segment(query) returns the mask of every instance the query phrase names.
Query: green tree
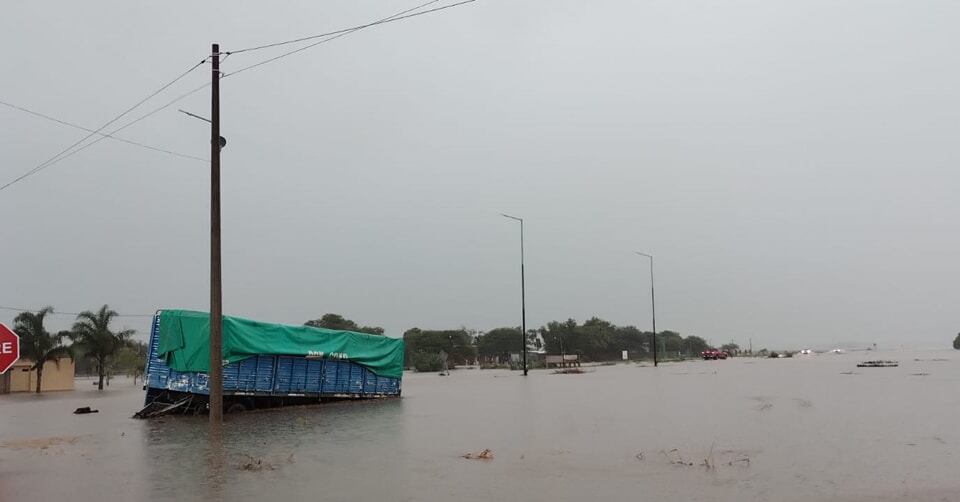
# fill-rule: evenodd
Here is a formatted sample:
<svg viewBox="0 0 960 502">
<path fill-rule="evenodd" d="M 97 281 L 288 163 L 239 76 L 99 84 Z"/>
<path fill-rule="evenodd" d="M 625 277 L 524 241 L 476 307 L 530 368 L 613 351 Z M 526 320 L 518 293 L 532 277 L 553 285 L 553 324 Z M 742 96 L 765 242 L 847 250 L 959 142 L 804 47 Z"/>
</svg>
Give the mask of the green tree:
<svg viewBox="0 0 960 502">
<path fill-rule="evenodd" d="M 740 348 L 738 344 L 732 342 L 730 343 L 724 344 L 719 348 L 723 351 L 729 354 L 733 355 L 739 352 Z"/>
<path fill-rule="evenodd" d="M 551 354 L 580 354 L 587 360 L 609 360 L 620 359 L 623 349 L 635 356 L 647 355 L 650 351 L 651 333 L 641 331 L 632 326 L 618 327 L 607 321 L 594 317 L 579 325 L 572 319 L 562 322 L 552 321 L 539 330 L 545 342 L 545 350 Z M 662 344 L 662 340 L 658 340 L 658 344 Z"/>
<path fill-rule="evenodd" d="M 626 350 L 631 357 L 650 357 L 652 353 L 653 332 L 644 332 L 633 326 L 618 327 L 607 321 L 594 317 L 580 325 L 573 318 L 563 322 L 553 321 L 538 330 L 544 340 L 546 351 L 551 354 L 580 354 L 586 360 L 598 361 L 603 360 L 620 360 L 622 351 Z M 694 336 L 685 338 L 679 333 L 671 331 L 658 332 L 656 340 L 658 352 L 663 355 L 681 353 L 696 354 L 710 347 L 704 339 Z"/>
<path fill-rule="evenodd" d="M 478 356 L 487 357 L 491 357 L 504 356 L 510 353 L 518 353 L 521 349 L 521 333 L 519 327 L 501 327 L 489 331 L 478 338 L 476 344 Z"/>
<path fill-rule="evenodd" d="M 954 338 L 953 344 L 953 348 L 959 350 L 960 350 L 960 335 L 959 333 L 955 339 Z"/>
<path fill-rule="evenodd" d="M 684 339 L 684 349 L 686 353 L 695 356 L 706 350 L 711 348 L 710 344 L 703 338 L 696 336 L 689 336 Z"/>
<path fill-rule="evenodd" d="M 565 353 L 573 354 L 582 352 L 581 340 L 577 333 L 578 329 L 578 324 L 573 318 L 566 321 L 551 321 L 545 326 L 540 328 L 540 333 L 544 341 L 546 353 L 555 355 Z"/>
<path fill-rule="evenodd" d="M 409 362 L 409 365 L 419 372 L 431 372 L 440 371 L 443 366 L 442 358 L 437 354 L 416 353 Z"/>
<path fill-rule="evenodd" d="M 597 317 L 594 317 L 584 322 L 580 328 L 575 330 L 576 338 L 581 346 L 582 353 L 588 358 L 592 360 L 606 360 L 619 358 L 621 352 L 614 345 L 617 329 L 613 324 Z"/>
<path fill-rule="evenodd" d="M 651 338 L 649 332 L 642 332 L 637 328 L 633 326 L 616 327 L 613 341 L 614 349 L 620 351 L 627 350 L 629 357 L 634 358 L 646 357 L 649 353 L 649 342 Z"/>
<path fill-rule="evenodd" d="M 682 353 L 683 347 L 683 338 L 679 333 L 667 330 L 659 333 L 657 335 L 658 350 L 662 350 L 666 352 L 662 355 Z"/>
<path fill-rule="evenodd" d="M 136 332 L 128 329 L 115 332 L 110 329 L 110 323 L 119 314 L 104 304 L 97 312 L 84 311 L 79 314 L 73 328 L 72 336 L 74 341 L 83 357 L 91 358 L 95 361 L 99 378 L 98 385 L 99 390 L 103 389 L 104 378 L 108 363 L 117 351 L 125 345 L 125 341 Z"/>
<path fill-rule="evenodd" d="M 132 376 L 136 379 L 143 375 L 146 363 L 146 355 L 148 352 L 148 347 L 145 343 L 134 340 L 126 340 L 115 354 L 109 366 L 110 372 L 116 374 L 124 374 Z"/>
<path fill-rule="evenodd" d="M 465 364 L 473 360 L 475 356 L 475 349 L 472 343 L 472 339 L 465 328 L 454 330 L 422 330 L 418 328 L 411 328 L 404 333 L 403 337 L 405 344 L 405 357 L 408 365 L 417 359 L 417 354 L 439 354 L 441 350 L 448 354 L 449 365 Z"/>
<path fill-rule="evenodd" d="M 53 308 L 48 306 L 35 313 L 31 312 L 24 312 L 17 315 L 14 320 L 14 331 L 20 338 L 20 356 L 35 363 L 32 367 L 37 373 L 36 393 L 41 393 L 41 388 L 44 364 L 48 361 L 54 361 L 59 368 L 59 359 L 63 357 L 73 358 L 70 348 L 62 343 L 68 332 L 60 332 L 54 335 L 48 332 L 44 326 L 44 320 L 47 315 L 53 312 Z"/>
<path fill-rule="evenodd" d="M 385 331 L 383 327 L 359 326 L 357 323 L 338 314 L 328 313 L 323 315 L 320 319 L 310 320 L 305 323 L 306 326 L 318 327 L 327 329 L 349 331 L 378 335 L 383 335 Z"/>
</svg>

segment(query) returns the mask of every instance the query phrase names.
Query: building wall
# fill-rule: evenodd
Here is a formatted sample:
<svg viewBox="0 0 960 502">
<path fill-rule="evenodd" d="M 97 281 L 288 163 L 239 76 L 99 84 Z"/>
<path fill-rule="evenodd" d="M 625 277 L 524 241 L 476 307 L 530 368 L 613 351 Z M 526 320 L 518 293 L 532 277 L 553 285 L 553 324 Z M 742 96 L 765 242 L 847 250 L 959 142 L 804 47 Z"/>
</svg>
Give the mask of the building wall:
<svg viewBox="0 0 960 502">
<path fill-rule="evenodd" d="M 75 366 L 73 361 L 68 358 L 61 358 L 58 365 L 52 361 L 45 362 L 42 383 L 41 392 L 51 391 L 74 390 L 74 376 Z M 37 372 L 31 369 L 33 362 L 20 360 L 9 370 L 10 392 L 34 392 L 36 388 Z"/>
</svg>

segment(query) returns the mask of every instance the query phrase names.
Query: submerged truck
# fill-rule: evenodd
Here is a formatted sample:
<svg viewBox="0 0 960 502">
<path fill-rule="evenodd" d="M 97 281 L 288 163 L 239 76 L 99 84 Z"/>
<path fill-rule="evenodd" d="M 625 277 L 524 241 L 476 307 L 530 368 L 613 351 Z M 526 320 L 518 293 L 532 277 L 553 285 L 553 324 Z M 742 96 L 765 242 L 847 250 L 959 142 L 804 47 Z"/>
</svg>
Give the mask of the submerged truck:
<svg viewBox="0 0 960 502">
<path fill-rule="evenodd" d="M 319 403 L 334 400 L 400 397 L 404 346 L 402 340 L 385 336 L 304 326 L 292 326 L 260 322 L 223 315 L 222 348 L 224 411 L 229 413 L 260 408 Z M 173 413 L 206 413 L 209 406 L 208 372 L 209 368 L 209 317 L 207 313 L 183 310 L 159 310 L 153 318 L 144 382 L 145 397 L 144 408 L 134 416 L 144 418 Z"/>
</svg>

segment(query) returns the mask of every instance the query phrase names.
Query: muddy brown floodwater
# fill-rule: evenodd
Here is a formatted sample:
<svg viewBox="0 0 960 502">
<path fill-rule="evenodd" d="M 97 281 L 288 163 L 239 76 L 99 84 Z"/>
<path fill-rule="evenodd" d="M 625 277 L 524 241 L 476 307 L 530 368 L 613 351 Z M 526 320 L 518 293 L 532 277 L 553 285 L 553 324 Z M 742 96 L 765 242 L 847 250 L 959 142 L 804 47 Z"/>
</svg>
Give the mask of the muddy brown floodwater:
<svg viewBox="0 0 960 502">
<path fill-rule="evenodd" d="M 871 353 L 826 354 L 788 359 L 742 359 L 672 363 L 657 368 L 623 365 L 589 368 L 585 374 L 560 375 L 534 370 L 526 379 L 516 372 L 493 370 L 456 370 L 448 377 L 426 374 L 405 374 L 402 399 L 259 411 L 227 416 L 222 442 L 208 438 L 205 418 L 175 417 L 143 422 L 129 418 L 142 402 L 142 390 L 120 380 L 100 394 L 85 380 L 79 380 L 76 392 L 0 396 L 0 501 L 206 500 L 367 500 L 392 501 L 607 500 L 960 500 L 960 353 L 949 351 L 883 351 Z M 898 368 L 856 368 L 856 362 L 868 358 L 897 359 Z M 80 405 L 100 409 L 98 414 L 72 415 Z M 466 452 L 478 454 L 489 448 L 492 458 L 465 459 Z"/>
</svg>

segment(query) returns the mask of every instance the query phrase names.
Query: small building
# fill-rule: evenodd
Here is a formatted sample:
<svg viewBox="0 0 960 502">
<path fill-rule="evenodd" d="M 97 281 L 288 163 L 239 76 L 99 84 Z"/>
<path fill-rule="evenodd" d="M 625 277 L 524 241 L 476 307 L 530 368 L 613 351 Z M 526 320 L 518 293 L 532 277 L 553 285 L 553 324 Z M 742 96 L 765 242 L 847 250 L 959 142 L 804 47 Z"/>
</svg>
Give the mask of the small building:
<svg viewBox="0 0 960 502">
<path fill-rule="evenodd" d="M 57 361 L 47 361 L 44 365 L 41 386 L 41 392 L 70 390 L 74 390 L 74 383 L 75 363 L 69 358 L 62 358 Z M 0 394 L 14 392 L 36 392 L 37 371 L 31 367 L 35 364 L 31 361 L 21 359 L 5 373 L 0 376 Z"/>
</svg>

